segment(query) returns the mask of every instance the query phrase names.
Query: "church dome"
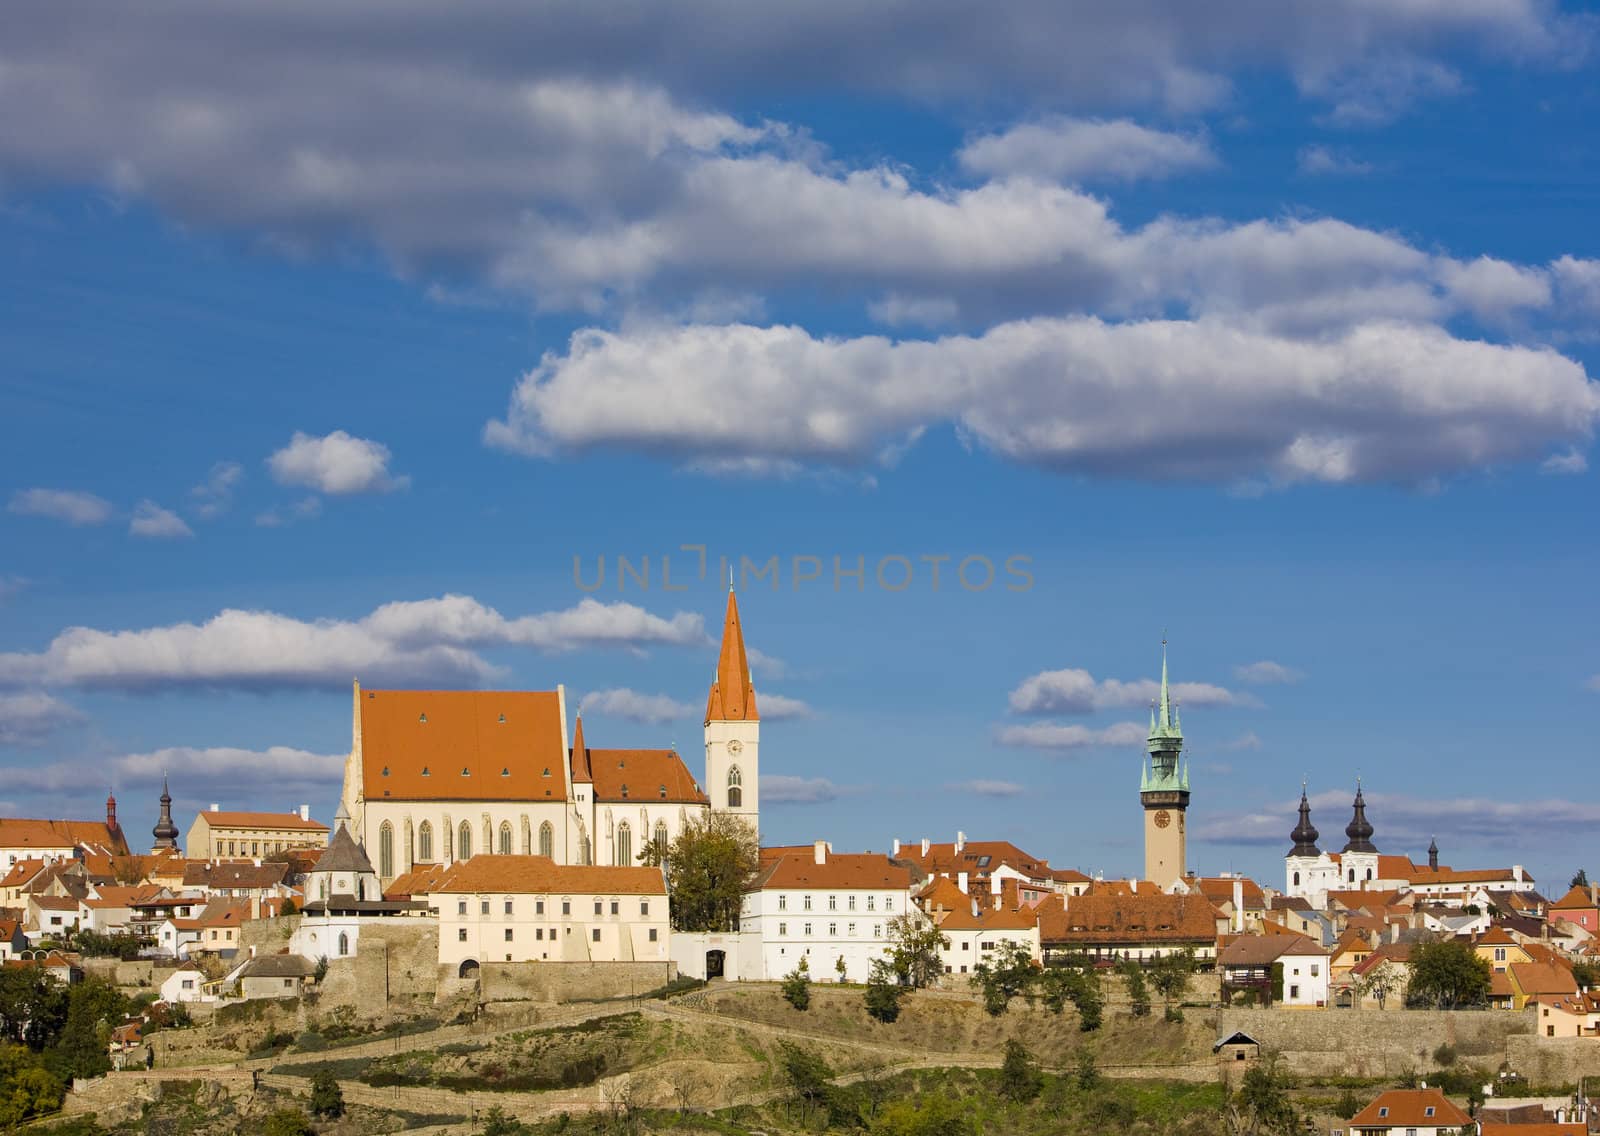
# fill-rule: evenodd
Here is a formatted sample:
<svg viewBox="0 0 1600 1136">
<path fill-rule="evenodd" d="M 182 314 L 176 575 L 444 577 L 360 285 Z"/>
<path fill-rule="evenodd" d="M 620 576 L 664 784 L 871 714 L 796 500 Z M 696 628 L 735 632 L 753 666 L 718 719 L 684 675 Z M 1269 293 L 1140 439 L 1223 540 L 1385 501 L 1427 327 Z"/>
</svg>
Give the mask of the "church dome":
<svg viewBox="0 0 1600 1136">
<path fill-rule="evenodd" d="M 1320 852 L 1316 845 L 1319 833 L 1310 820 L 1310 807 L 1303 787 L 1301 800 L 1299 806 L 1299 821 L 1290 835 L 1294 845 L 1289 856 L 1318 856 Z"/>
<path fill-rule="evenodd" d="M 1375 830 L 1366 817 L 1363 793 L 1359 785 L 1353 804 L 1353 818 L 1345 830 L 1348 840 L 1343 852 L 1377 853 L 1377 848 L 1370 842 Z"/>
</svg>

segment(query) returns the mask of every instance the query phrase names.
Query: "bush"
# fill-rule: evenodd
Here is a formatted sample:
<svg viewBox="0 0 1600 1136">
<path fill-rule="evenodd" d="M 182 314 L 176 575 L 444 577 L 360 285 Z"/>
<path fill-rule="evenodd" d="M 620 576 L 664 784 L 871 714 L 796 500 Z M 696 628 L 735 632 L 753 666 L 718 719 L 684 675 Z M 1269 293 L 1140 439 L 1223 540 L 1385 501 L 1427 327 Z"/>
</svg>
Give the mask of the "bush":
<svg viewBox="0 0 1600 1136">
<path fill-rule="evenodd" d="M 1005 1045 L 1005 1055 L 1000 1074 L 1000 1092 L 1013 1101 L 1022 1102 L 1031 1100 L 1039 1094 L 1044 1084 L 1043 1075 L 1026 1046 L 1016 1039 L 1009 1039 Z"/>
<path fill-rule="evenodd" d="M 332 1072 L 327 1070 L 320 1070 L 312 1077 L 310 1100 L 310 1108 L 313 1115 L 320 1118 L 331 1119 L 344 1115 L 345 1107 L 341 1089 Z"/>
<path fill-rule="evenodd" d="M 1457 1058 L 1457 1050 L 1448 1043 L 1442 1043 L 1433 1051 L 1433 1057 L 1436 1064 L 1441 1067 L 1447 1067 L 1453 1065 Z"/>
<path fill-rule="evenodd" d="M 308 1030 L 299 1035 L 295 1043 L 295 1048 L 302 1052 L 319 1052 L 327 1049 L 328 1043 L 325 1037 L 314 1030 Z"/>
<path fill-rule="evenodd" d="M 1169 1023 L 1180 1023 L 1184 1021 L 1184 1014 L 1180 1008 L 1172 1006 L 1168 1006 L 1164 1012 L 1164 1020 Z"/>
<path fill-rule="evenodd" d="M 261 1125 L 262 1136 L 315 1136 L 314 1131 L 304 1113 L 292 1108 L 284 1108 L 269 1114 Z"/>
<path fill-rule="evenodd" d="M 810 1007 L 810 982 L 807 960 L 802 956 L 795 969 L 785 976 L 782 985 L 782 996 L 795 1010 L 804 1011 Z"/>
<path fill-rule="evenodd" d="M 896 981 L 890 964 L 882 960 L 873 960 L 865 995 L 866 1010 L 873 1019 L 886 1023 L 893 1023 L 899 1017 L 902 989 Z"/>
</svg>

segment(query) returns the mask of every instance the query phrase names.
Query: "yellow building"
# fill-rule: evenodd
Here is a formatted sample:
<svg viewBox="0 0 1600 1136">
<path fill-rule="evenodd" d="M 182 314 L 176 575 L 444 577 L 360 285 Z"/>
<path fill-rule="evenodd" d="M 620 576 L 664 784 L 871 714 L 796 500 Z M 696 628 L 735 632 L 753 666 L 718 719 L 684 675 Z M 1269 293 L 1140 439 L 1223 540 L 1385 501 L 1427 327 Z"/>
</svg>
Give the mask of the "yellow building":
<svg viewBox="0 0 1600 1136">
<path fill-rule="evenodd" d="M 189 859 L 258 858 L 295 848 L 321 848 L 327 845 L 329 831 L 327 826 L 310 819 L 306 807 L 297 812 L 280 813 L 224 811 L 213 805 L 211 810 L 199 812 L 189 831 L 186 846 Z"/>
</svg>

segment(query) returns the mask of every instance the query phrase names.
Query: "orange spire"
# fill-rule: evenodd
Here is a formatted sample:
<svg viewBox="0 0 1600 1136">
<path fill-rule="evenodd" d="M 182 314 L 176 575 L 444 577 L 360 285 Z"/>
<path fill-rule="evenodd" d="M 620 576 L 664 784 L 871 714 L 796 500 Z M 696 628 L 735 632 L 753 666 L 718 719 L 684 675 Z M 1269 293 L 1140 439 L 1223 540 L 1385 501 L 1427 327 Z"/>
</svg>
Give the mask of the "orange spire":
<svg viewBox="0 0 1600 1136">
<path fill-rule="evenodd" d="M 592 772 L 582 726 L 581 713 L 576 718 L 572 750 L 572 779 L 575 783 L 580 782 L 588 783 L 593 781 Z"/>
<path fill-rule="evenodd" d="M 754 721 L 759 720 L 735 595 L 730 585 L 717 673 L 710 690 L 705 721 Z"/>
</svg>

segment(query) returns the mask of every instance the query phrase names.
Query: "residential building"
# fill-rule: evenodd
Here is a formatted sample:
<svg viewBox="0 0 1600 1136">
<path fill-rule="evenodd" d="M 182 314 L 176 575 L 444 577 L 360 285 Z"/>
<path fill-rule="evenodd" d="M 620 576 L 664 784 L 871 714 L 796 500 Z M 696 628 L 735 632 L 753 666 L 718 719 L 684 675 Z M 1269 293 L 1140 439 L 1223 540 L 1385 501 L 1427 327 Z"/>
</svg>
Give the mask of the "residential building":
<svg viewBox="0 0 1600 1136">
<path fill-rule="evenodd" d="M 244 1000 L 270 1000 L 296 998 L 313 982 L 317 964 L 299 955 L 288 953 L 269 955 L 252 955 L 239 962 L 219 980 L 203 983 L 203 990 L 206 995 L 235 997 Z"/>
<path fill-rule="evenodd" d="M 1070 869 L 1055 869 L 1045 860 L 1035 857 L 1007 841 L 970 841 L 959 831 L 954 842 L 934 842 L 925 838 L 918 842 L 892 841 L 891 859 L 911 867 L 914 885 L 939 876 L 951 879 L 961 891 L 969 895 L 984 893 L 997 896 L 1008 879 L 1016 884 L 1022 902 L 1033 903 L 1050 894 L 1074 895 L 1086 891 L 1093 882 L 1086 874 Z"/>
<path fill-rule="evenodd" d="M 1574 885 L 1564 897 L 1549 906 L 1550 919 L 1560 918 L 1586 931 L 1592 936 L 1600 932 L 1600 889 L 1595 884 L 1584 887 Z"/>
<path fill-rule="evenodd" d="M 188 891 L 197 891 L 214 898 L 260 900 L 288 896 L 293 890 L 288 883 L 291 867 L 287 862 L 254 860 L 242 862 L 189 862 L 184 871 L 182 887 Z"/>
<path fill-rule="evenodd" d="M 664 876 L 659 868 L 564 865 L 544 856 L 494 855 L 472 857 L 449 868 L 432 887 L 428 901 L 439 911 L 439 962 L 467 977 L 485 962 L 564 962 L 667 961 L 669 922 Z"/>
<path fill-rule="evenodd" d="M 1329 1004 L 1330 952 L 1304 935 L 1243 935 L 1229 941 L 1217 955 L 1217 966 L 1225 999 L 1247 992 L 1264 1004 L 1272 1003 L 1295 1008 L 1323 1008 Z"/>
<path fill-rule="evenodd" d="M 57 860 L 72 859 L 87 851 L 97 851 L 108 855 L 125 856 L 130 852 L 125 837 L 117 822 L 115 797 L 108 796 L 105 821 L 52 820 L 20 818 L 0 818 L 0 869 L 8 871 L 19 861 L 28 859 Z"/>
<path fill-rule="evenodd" d="M 69 932 L 77 929 L 79 920 L 79 901 L 71 896 L 63 896 L 44 894 L 29 894 L 26 901 L 27 922 L 30 938 L 35 943 L 45 940 L 55 940 Z"/>
<path fill-rule="evenodd" d="M 1473 1126 L 1472 1117 L 1448 1100 L 1437 1088 L 1388 1090 L 1359 1112 L 1349 1121 L 1350 1136 L 1456 1136 L 1462 1129 Z"/>
<path fill-rule="evenodd" d="M 186 843 L 187 853 L 191 860 L 212 861 L 235 858 L 255 860 L 297 848 L 320 848 L 328 842 L 328 827 L 309 818 L 309 806 L 301 806 L 299 810 L 282 813 L 223 810 L 215 803 L 209 810 L 198 813 L 190 828 Z"/>
<path fill-rule="evenodd" d="M 169 974 L 159 985 L 161 1000 L 171 1005 L 181 1003 L 190 1003 L 212 1000 L 202 989 L 205 979 L 204 973 L 196 966 L 190 963 L 186 963 Z"/>
<path fill-rule="evenodd" d="M 1054 898 L 1039 905 L 1040 942 L 1045 956 L 1083 954 L 1100 961 L 1148 961 L 1188 948 L 1199 962 L 1209 964 L 1216 959 L 1218 936 L 1227 932 L 1229 920 L 1202 895 L 1167 895 L 1153 888 L 1142 888 L 1128 894 L 1097 894 L 1093 891 L 1064 901 Z"/>
<path fill-rule="evenodd" d="M 159 925 L 154 936 L 159 950 L 173 957 L 190 957 L 199 951 L 227 955 L 237 950 L 240 926 L 249 915 L 249 908 L 241 902 L 217 900 L 208 904 L 193 917 L 170 917 Z"/>
<path fill-rule="evenodd" d="M 1537 1034 L 1545 1037 L 1600 1036 L 1600 997 L 1586 992 L 1539 994 L 1528 997 L 1526 1005 L 1535 1010 Z"/>
<path fill-rule="evenodd" d="M 20 922 L 13 919 L 0 920 L 0 961 L 14 959 L 22 952 L 29 949 L 29 941 Z"/>
<path fill-rule="evenodd" d="M 939 877 L 913 897 L 925 916 L 938 927 L 946 939 L 940 955 L 944 973 L 958 983 L 960 976 L 972 973 L 978 965 L 994 961 L 1003 945 L 1010 942 L 1022 948 L 1035 962 L 1042 959 L 1038 914 L 1036 907 L 1020 903 L 1020 885 L 1014 880 L 1007 880 L 1001 894 L 992 896 L 984 894 L 969 896 L 961 892 L 949 878 Z"/>
</svg>

